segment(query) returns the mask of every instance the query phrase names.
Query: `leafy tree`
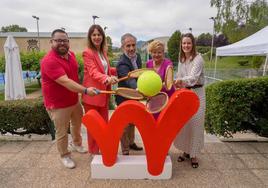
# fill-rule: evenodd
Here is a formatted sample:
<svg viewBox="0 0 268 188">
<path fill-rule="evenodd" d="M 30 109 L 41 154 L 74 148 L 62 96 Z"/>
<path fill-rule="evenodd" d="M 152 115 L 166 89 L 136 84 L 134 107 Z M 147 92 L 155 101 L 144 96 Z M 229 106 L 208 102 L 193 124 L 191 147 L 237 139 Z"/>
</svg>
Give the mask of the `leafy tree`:
<svg viewBox="0 0 268 188">
<path fill-rule="evenodd" d="M 196 44 L 198 46 L 211 46 L 212 35 L 208 33 L 203 33 L 197 37 Z"/>
<path fill-rule="evenodd" d="M 181 32 L 177 30 L 177 31 L 174 32 L 168 41 L 167 45 L 168 47 L 168 55 L 171 60 L 175 63 L 176 62 L 178 62 L 179 52 L 180 48 Z"/>
<path fill-rule="evenodd" d="M 197 46 L 211 46 L 212 35 L 208 33 L 202 33 L 202 34 L 198 36 L 196 42 Z M 224 34 L 220 34 L 218 35 L 214 35 L 214 45 L 212 46 L 217 47 L 224 46 L 228 44 L 228 41 Z"/>
<path fill-rule="evenodd" d="M 37 52 L 33 51 L 31 52 L 21 52 L 20 54 L 20 58 L 22 66 L 22 70 L 39 71 L 40 69 L 40 60 L 44 57 L 45 53 L 46 52 Z"/>
<path fill-rule="evenodd" d="M 268 3 L 264 0 L 256 0 L 251 3 L 246 0 L 211 0 L 211 6 L 217 8 L 217 15 L 215 23 L 215 31 L 223 33 L 227 37 L 229 42 L 233 43 L 246 37 L 252 34 L 266 26 L 268 22 Z"/>
<path fill-rule="evenodd" d="M 224 25 L 230 21 L 234 21 L 237 23 L 244 21 L 247 19 L 249 7 L 246 0 L 211 0 L 211 6 L 217 8 L 216 25 L 216 31 L 221 31 Z"/>
<path fill-rule="evenodd" d="M 258 30 L 259 30 L 267 25 L 268 21 L 268 5 L 267 1 L 263 0 L 257 0 L 250 5 L 249 14 L 249 18 L 247 23 Z"/>
<path fill-rule="evenodd" d="M 214 38 L 214 46 L 217 47 L 224 46 L 229 44 L 228 41 L 227 37 L 223 34 L 221 34 L 219 35 Z"/>
<path fill-rule="evenodd" d="M 108 50 L 108 55 L 109 59 L 113 58 L 112 44 L 112 40 L 110 36 L 107 36 L 106 39 Z"/>
<path fill-rule="evenodd" d="M 19 25 L 13 24 L 15 25 L 3 26 L 1 28 L 1 32 L 27 32 L 27 29 L 24 27 L 20 27 Z"/>
</svg>

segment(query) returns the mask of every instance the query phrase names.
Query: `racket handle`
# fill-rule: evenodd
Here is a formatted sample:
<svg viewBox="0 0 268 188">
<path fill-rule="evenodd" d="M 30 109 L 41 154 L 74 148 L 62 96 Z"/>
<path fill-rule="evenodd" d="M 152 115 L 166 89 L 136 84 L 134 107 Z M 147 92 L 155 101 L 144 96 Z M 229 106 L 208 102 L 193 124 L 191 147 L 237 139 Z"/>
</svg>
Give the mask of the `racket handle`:
<svg viewBox="0 0 268 188">
<path fill-rule="evenodd" d="M 103 90 L 99 90 L 99 93 L 102 94 L 115 94 L 117 92 L 113 91 L 109 91 Z"/>
<path fill-rule="evenodd" d="M 119 78 L 118 81 L 118 82 L 128 79 L 128 76 L 124 76 L 126 77 Z"/>
</svg>

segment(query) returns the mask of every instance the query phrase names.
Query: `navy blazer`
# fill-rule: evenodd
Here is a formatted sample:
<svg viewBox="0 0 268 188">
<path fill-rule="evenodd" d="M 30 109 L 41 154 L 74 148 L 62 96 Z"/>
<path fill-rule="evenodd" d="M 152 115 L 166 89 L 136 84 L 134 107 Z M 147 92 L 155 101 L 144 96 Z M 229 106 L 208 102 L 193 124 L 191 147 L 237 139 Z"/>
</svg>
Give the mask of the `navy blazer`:
<svg viewBox="0 0 268 188">
<path fill-rule="evenodd" d="M 127 76 L 129 72 L 133 71 L 134 69 L 130 59 L 124 54 L 122 55 L 121 55 L 118 63 L 117 64 L 116 69 L 118 77 L 119 78 Z M 137 88 L 137 80 L 133 78 L 131 78 L 126 80 L 125 80 L 118 83 L 118 87 L 125 87 L 135 89 Z M 117 105 L 118 105 L 125 101 L 125 100 L 129 100 L 128 99 L 118 95 L 117 94 L 115 98 Z M 137 54 L 137 58 L 136 63 L 139 70 L 142 67 L 142 63 L 141 58 L 139 54 Z"/>
</svg>

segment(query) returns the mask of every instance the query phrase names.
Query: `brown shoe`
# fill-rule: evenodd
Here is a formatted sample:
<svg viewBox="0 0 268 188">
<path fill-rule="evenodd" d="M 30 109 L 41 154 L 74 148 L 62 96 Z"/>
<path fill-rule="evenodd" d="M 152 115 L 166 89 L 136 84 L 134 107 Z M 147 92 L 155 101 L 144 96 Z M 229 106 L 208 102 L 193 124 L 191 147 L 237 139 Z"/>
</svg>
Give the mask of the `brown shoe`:
<svg viewBox="0 0 268 188">
<path fill-rule="evenodd" d="M 184 159 L 190 159 L 190 155 L 184 152 L 182 156 L 179 156 L 177 160 L 178 162 L 182 162 L 186 160 Z"/>
<path fill-rule="evenodd" d="M 194 168 L 198 168 L 199 164 L 198 163 L 197 158 L 191 158 L 191 166 Z"/>
<path fill-rule="evenodd" d="M 131 149 L 137 151 L 143 150 L 143 148 L 136 145 L 136 143 L 132 143 L 134 144 L 130 144 L 129 147 Z"/>
</svg>

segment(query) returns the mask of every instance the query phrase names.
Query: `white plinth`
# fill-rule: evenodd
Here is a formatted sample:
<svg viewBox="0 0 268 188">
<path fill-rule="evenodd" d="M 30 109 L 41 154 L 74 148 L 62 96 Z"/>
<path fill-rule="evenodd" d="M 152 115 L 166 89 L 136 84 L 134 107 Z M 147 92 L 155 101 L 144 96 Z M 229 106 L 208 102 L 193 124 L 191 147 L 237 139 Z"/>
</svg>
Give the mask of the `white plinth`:
<svg viewBox="0 0 268 188">
<path fill-rule="evenodd" d="M 112 167 L 108 167 L 104 166 L 102 160 L 102 156 L 100 155 L 95 155 L 91 163 L 91 178 L 96 179 L 170 179 L 172 175 L 172 164 L 170 156 L 167 156 L 164 165 L 163 171 L 160 175 L 156 176 L 151 176 L 147 170 L 147 163 L 146 156 L 144 155 L 138 155 L 134 156 L 132 155 L 128 156 L 118 155 L 117 161 Z"/>
</svg>

